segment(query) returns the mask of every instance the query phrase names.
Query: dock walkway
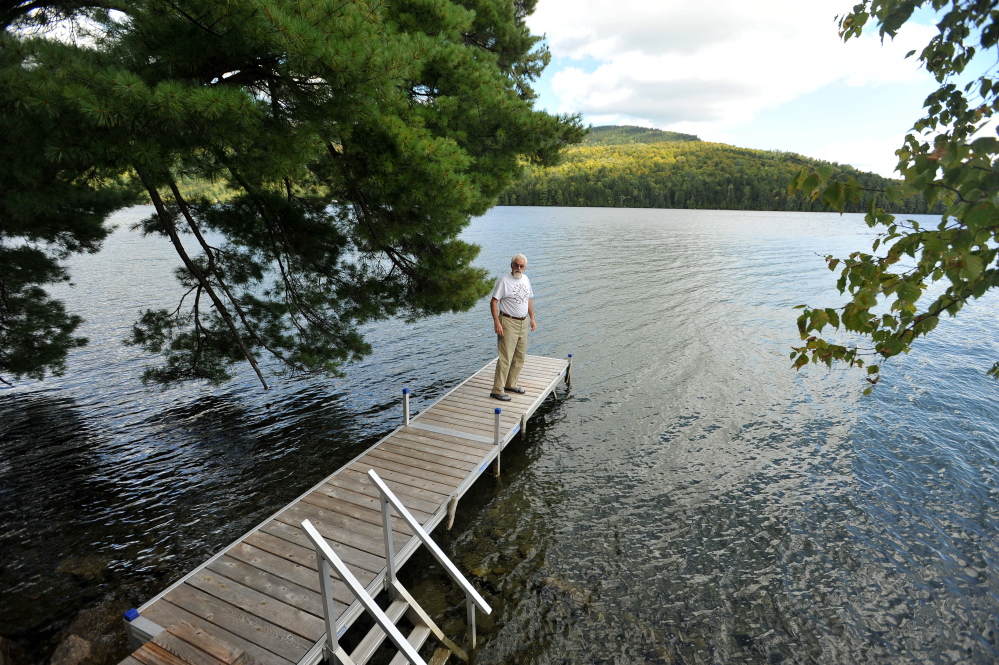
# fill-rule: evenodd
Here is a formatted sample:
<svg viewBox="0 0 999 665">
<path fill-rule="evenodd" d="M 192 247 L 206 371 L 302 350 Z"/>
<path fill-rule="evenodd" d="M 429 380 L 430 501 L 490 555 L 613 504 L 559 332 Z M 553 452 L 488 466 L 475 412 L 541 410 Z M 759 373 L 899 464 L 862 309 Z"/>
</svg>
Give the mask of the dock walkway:
<svg viewBox="0 0 999 665">
<path fill-rule="evenodd" d="M 313 488 L 132 613 L 126 625 L 133 648 L 143 645 L 121 665 L 248 665 L 314 665 L 321 660 L 325 626 L 315 551 L 300 525 L 308 518 L 373 597 L 383 588 L 386 571 L 380 495 L 366 474 L 373 468 L 429 533 L 447 516 L 449 503 L 460 499 L 570 370 L 568 360 L 529 355 L 519 381 L 526 394 L 512 394 L 509 403 L 489 398 L 495 360 Z M 340 580 L 334 580 L 333 594 L 338 631 L 341 635 L 363 611 Z M 419 541 L 404 522 L 396 517 L 392 529 L 396 542 L 403 544 L 395 556 L 400 566 L 419 548 Z M 501 407 L 499 447 L 495 445 L 495 407 Z"/>
</svg>

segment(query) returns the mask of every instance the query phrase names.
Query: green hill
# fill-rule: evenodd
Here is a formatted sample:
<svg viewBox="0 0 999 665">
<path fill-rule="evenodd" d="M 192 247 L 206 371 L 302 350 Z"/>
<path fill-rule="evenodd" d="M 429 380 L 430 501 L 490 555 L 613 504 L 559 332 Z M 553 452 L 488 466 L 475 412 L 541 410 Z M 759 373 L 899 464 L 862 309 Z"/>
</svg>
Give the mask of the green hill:
<svg viewBox="0 0 999 665">
<path fill-rule="evenodd" d="M 637 127 L 594 127 L 582 144 L 568 149 L 562 164 L 549 169 L 528 168 L 523 178 L 499 197 L 498 205 L 573 206 L 821 211 L 824 206 L 800 196 L 787 197 L 787 183 L 804 166 L 818 166 L 828 163 L 792 153 L 748 149 L 701 141 L 695 136 Z M 837 174 L 853 175 L 864 188 L 882 189 L 892 182 L 877 174 L 859 171 L 848 165 L 832 164 Z M 900 204 L 890 204 L 883 196 L 878 203 L 893 213 L 926 213 L 925 201 L 919 199 L 908 199 Z M 866 211 L 866 197 L 854 210 Z"/>
</svg>

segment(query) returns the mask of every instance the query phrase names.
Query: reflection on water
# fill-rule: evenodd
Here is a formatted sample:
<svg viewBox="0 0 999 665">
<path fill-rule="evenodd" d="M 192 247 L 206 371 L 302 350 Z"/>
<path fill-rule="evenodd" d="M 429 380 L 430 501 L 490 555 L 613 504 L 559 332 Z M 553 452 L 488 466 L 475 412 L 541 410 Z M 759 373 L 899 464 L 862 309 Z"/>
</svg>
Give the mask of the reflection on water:
<svg viewBox="0 0 999 665">
<path fill-rule="evenodd" d="M 998 385 L 983 374 L 999 356 L 995 297 L 974 303 L 909 356 L 887 364 L 875 395 L 862 399 L 859 374 L 811 367 L 798 375 L 789 369 L 788 349 L 796 340 L 793 304 L 839 302 L 821 255 L 868 247 L 869 231 L 858 217 L 816 214 L 597 209 L 499 208 L 473 223 L 465 237 L 484 246 L 479 264 L 499 273 L 517 250 L 529 256 L 540 328 L 532 337 L 532 353 L 575 357 L 572 396 L 548 405 L 504 461 L 503 479 L 483 479 L 461 503 L 454 530 L 435 534 L 485 593 L 495 614 L 482 622 L 478 663 L 813 662 L 996 662 L 999 607 Z M 389 321 L 368 329 L 376 352 L 338 381 L 283 380 L 275 391 L 261 392 L 248 374 L 217 390 L 197 386 L 147 391 L 136 380 L 146 359 L 120 342 L 138 308 L 167 305 L 173 296 L 168 248 L 119 231 L 101 255 L 79 259 L 73 300 L 88 319 L 91 346 L 77 353 L 66 377 L 0 392 L 0 634 L 26 644 L 31 660 L 42 662 L 80 609 L 136 606 L 392 429 L 399 421 L 397 393 L 410 386 L 417 410 L 486 363 L 495 351 L 485 301 L 471 312 L 408 325 Z M 462 600 L 423 558 L 408 566 L 407 579 L 457 636 L 463 628 Z M 102 662 L 115 663 L 125 646 L 111 641 Z M 108 277 L 108 266 L 128 265 L 126 274 Z"/>
</svg>

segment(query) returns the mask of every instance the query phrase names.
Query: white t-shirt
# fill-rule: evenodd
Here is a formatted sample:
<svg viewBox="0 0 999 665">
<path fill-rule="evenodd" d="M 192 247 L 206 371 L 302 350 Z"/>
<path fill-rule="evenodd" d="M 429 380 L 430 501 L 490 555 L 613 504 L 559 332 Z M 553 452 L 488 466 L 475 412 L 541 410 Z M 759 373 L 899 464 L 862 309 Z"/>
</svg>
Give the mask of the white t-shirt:
<svg viewBox="0 0 999 665">
<path fill-rule="evenodd" d="M 526 274 L 522 274 L 521 279 L 515 279 L 512 274 L 508 273 L 498 279 L 492 293 L 492 298 L 497 299 L 500 312 L 515 317 L 523 317 L 528 315 L 528 301 L 534 297 L 530 282 Z"/>
</svg>

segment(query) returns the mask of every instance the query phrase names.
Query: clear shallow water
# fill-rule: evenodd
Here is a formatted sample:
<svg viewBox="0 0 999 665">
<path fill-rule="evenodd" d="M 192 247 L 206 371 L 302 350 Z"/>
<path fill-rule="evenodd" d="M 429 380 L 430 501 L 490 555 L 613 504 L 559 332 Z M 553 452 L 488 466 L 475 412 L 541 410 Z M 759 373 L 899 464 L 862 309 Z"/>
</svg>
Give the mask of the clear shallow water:
<svg viewBox="0 0 999 665">
<path fill-rule="evenodd" d="M 888 364 L 875 395 L 863 398 L 860 373 L 816 368 L 793 373 L 787 356 L 796 339 L 794 304 L 840 302 L 822 256 L 869 247 L 870 232 L 859 217 L 818 214 L 604 209 L 500 208 L 473 222 L 464 236 L 484 247 L 478 263 L 498 274 L 516 250 L 528 254 L 540 328 L 532 337 L 531 353 L 575 357 L 571 396 L 533 421 L 528 442 L 511 448 L 501 481 L 484 478 L 462 502 L 454 530 L 435 534 L 482 588 L 496 611 L 484 624 L 477 663 L 813 662 L 986 663 L 999 661 L 999 463 L 999 385 L 983 375 L 999 355 L 997 298 L 975 302 L 911 355 Z M 91 345 L 73 356 L 67 376 L 0 392 L 0 634 L 25 644 L 24 660 L 42 662 L 69 629 L 101 642 L 106 663 L 123 656 L 117 611 L 140 604 L 399 424 L 398 391 L 408 385 L 417 410 L 483 365 L 496 353 L 485 301 L 470 312 L 409 325 L 388 321 L 368 328 L 376 352 L 337 382 L 279 378 L 277 389 L 263 393 L 247 371 L 219 390 L 192 385 L 163 391 L 143 388 L 137 379 L 147 358 L 120 343 L 139 308 L 173 304 L 170 248 L 120 230 L 99 255 L 80 258 L 68 296 L 87 319 Z M 434 568 L 417 559 L 408 568 L 409 581 L 457 634 L 461 627 L 460 598 L 437 589 Z"/>
</svg>

